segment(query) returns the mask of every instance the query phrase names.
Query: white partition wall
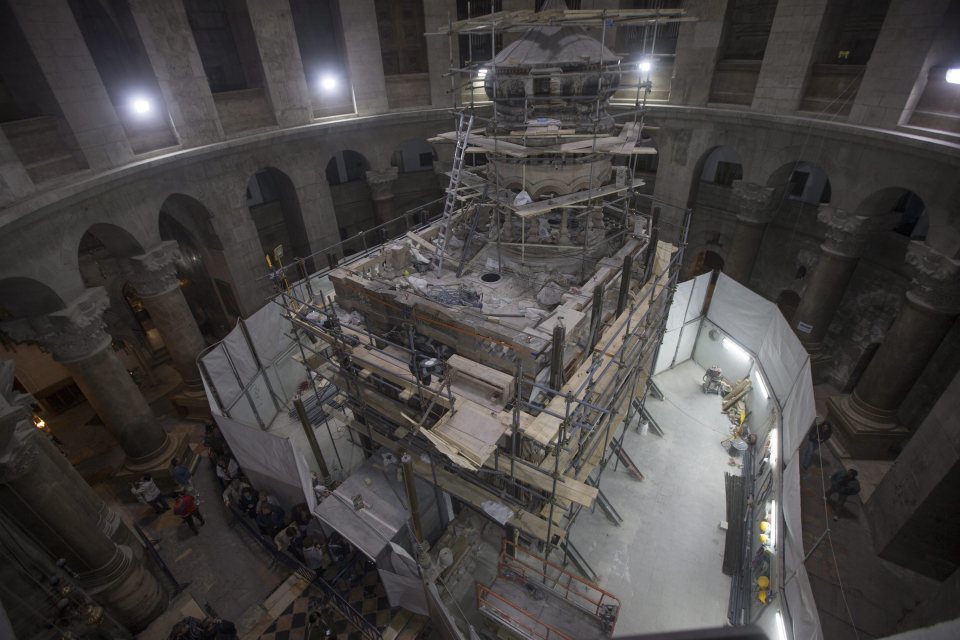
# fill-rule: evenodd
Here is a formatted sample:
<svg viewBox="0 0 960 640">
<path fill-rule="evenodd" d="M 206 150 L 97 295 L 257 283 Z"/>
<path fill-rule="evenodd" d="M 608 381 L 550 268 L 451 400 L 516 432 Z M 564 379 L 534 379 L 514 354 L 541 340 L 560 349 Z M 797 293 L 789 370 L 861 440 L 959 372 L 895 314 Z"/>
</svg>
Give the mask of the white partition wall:
<svg viewBox="0 0 960 640">
<path fill-rule="evenodd" d="M 678 284 L 668 315 L 665 331 L 654 370 L 655 375 L 691 358 L 703 315 L 705 298 L 710 285 L 711 273 L 706 273 L 688 281 Z"/>
<path fill-rule="evenodd" d="M 704 298 L 709 286 L 710 273 L 678 286 L 655 368 L 657 374 L 693 357 L 703 368 L 720 365 L 727 380 L 750 376 L 753 388 L 747 399 L 751 412 L 750 429 L 758 437 L 753 475 L 757 493 L 745 530 L 746 544 L 751 555 L 760 547 L 756 539 L 760 521 L 770 517 L 776 533 L 769 578 L 776 595 L 767 605 L 753 604 L 745 622 L 760 625 L 773 638 L 787 637 L 796 640 L 819 640 L 823 637 L 818 614 L 805 568 L 800 514 L 799 449 L 816 416 L 809 357 L 776 306 L 725 275 L 719 274 L 708 308 L 703 312 Z M 757 600 L 751 574 L 744 583 L 748 599 Z"/>
</svg>

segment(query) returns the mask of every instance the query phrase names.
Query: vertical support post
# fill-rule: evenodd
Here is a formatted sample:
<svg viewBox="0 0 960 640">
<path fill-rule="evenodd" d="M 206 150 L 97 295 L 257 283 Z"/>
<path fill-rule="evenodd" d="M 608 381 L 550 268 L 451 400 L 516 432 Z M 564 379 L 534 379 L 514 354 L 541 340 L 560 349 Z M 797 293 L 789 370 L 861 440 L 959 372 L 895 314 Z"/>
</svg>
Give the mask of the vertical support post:
<svg viewBox="0 0 960 640">
<path fill-rule="evenodd" d="M 563 358 L 565 341 L 565 326 L 558 322 L 554 327 L 553 334 L 550 367 L 550 386 L 554 389 L 559 391 L 564 382 Z"/>
<path fill-rule="evenodd" d="M 599 334 L 599 330 L 602 318 L 603 294 L 603 285 L 596 285 L 593 290 L 593 294 L 591 312 L 591 321 L 589 339 L 589 349 L 592 350 L 596 344 Z"/>
<path fill-rule="evenodd" d="M 616 316 L 619 316 L 625 309 L 629 294 L 630 286 L 632 278 L 632 265 L 633 259 L 632 254 L 624 255 L 621 277 L 620 287 L 617 305 Z"/>
<path fill-rule="evenodd" d="M 330 474 L 321 449 L 309 420 L 302 401 L 300 398 L 295 398 L 293 403 L 310 446 L 316 460 L 319 465 L 323 482 L 327 484 L 330 478 Z"/>
<path fill-rule="evenodd" d="M 415 480 L 412 465 L 412 458 L 408 453 L 404 453 L 401 458 L 401 465 L 403 478 L 414 531 L 414 535 L 418 546 L 422 546 L 424 540 L 420 518 L 418 498 L 416 493 Z"/>
</svg>

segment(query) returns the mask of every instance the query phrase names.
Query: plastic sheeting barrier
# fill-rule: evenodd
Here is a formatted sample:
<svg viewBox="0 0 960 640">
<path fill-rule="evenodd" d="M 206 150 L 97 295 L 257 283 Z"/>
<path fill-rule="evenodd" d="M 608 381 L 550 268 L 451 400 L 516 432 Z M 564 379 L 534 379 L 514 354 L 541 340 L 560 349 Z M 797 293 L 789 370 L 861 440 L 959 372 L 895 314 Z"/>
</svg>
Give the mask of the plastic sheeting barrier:
<svg viewBox="0 0 960 640">
<path fill-rule="evenodd" d="M 704 273 L 692 280 L 678 284 L 668 315 L 664 334 L 654 370 L 654 375 L 689 359 L 692 355 L 696 337 L 703 313 L 703 308 L 712 273 Z"/>
</svg>

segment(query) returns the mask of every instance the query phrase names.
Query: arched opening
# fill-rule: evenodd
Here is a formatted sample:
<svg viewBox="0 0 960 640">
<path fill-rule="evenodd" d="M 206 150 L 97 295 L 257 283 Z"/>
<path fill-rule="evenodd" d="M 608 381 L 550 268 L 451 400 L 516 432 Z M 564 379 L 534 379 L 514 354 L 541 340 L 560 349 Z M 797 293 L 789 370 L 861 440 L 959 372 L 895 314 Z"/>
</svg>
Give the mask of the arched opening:
<svg viewBox="0 0 960 640">
<path fill-rule="evenodd" d="M 710 250 L 703 250 L 697 254 L 688 271 L 688 279 L 707 273 L 715 271 L 722 271 L 724 266 L 724 259 L 718 254 Z"/>
<path fill-rule="evenodd" d="M 695 213 L 691 219 L 690 236 L 696 244 L 711 244 L 722 247 L 725 240 L 729 240 L 732 233 L 732 227 L 728 222 L 732 220 L 736 212 L 736 204 L 733 200 L 733 182 L 743 178 L 743 167 L 740 157 L 736 150 L 728 146 L 717 146 L 704 153 L 695 165 L 688 203 Z M 692 252 L 688 252 L 684 260 L 687 274 L 695 275 L 712 270 L 696 263 L 699 257 Z M 718 254 L 709 251 L 717 258 L 710 258 L 715 263 L 718 259 L 722 269 L 723 261 Z"/>
<path fill-rule="evenodd" d="M 111 305 L 103 313 L 103 321 L 118 350 L 118 356 L 139 385 L 154 384 L 153 363 L 162 359 L 165 345 L 162 337 L 135 290 L 127 282 L 126 259 L 144 253 L 143 247 L 127 230 L 112 224 L 100 223 L 90 226 L 81 238 L 78 248 L 78 266 L 84 287 L 103 287 L 106 291 Z"/>
<path fill-rule="evenodd" d="M 775 188 L 782 194 L 779 199 L 782 205 L 792 203 L 816 205 L 830 203 L 832 199 L 832 188 L 827 174 L 820 166 L 803 161 L 797 161 L 783 165 L 771 174 L 766 186 Z"/>
<path fill-rule="evenodd" d="M 376 226 L 376 212 L 366 180 L 366 172 L 370 170 L 370 163 L 362 154 L 351 150 L 342 150 L 333 155 L 326 166 L 326 175 L 337 220 L 340 238 L 345 239 L 358 233 Z"/>
<path fill-rule="evenodd" d="M 401 174 L 429 171 L 433 172 L 433 163 L 438 158 L 435 150 L 429 143 L 421 139 L 410 139 L 401 143 L 399 147 L 393 152 L 391 159 L 391 165 L 396 166 Z"/>
<path fill-rule="evenodd" d="M 799 306 L 801 299 L 800 295 L 796 292 L 792 290 L 784 290 L 779 295 L 776 301 L 776 305 L 787 322 L 790 323 Z"/>
<path fill-rule="evenodd" d="M 248 182 L 246 192 L 246 203 L 258 233 L 263 254 L 270 257 L 266 260 L 275 266 L 279 264 L 289 264 L 296 258 L 305 258 L 311 254 L 303 218 L 295 186 L 290 178 L 283 172 L 270 166 L 254 174 Z"/>
<path fill-rule="evenodd" d="M 861 204 L 858 211 L 869 217 L 882 216 L 883 224 L 879 225 L 881 231 L 891 231 L 898 235 L 914 240 L 925 240 L 928 229 L 928 218 L 925 204 L 921 197 L 914 192 L 900 187 L 888 187 L 875 192 L 866 198 Z"/>
<path fill-rule="evenodd" d="M 211 328 L 213 337 L 220 338 L 234 326 L 240 313 L 222 242 L 212 224 L 212 214 L 203 204 L 191 197 L 181 194 L 171 194 L 161 205 L 158 221 L 160 237 L 165 241 L 174 240 L 178 242 L 182 257 L 181 263 L 177 267 L 183 293 L 202 333 L 206 336 Z"/>
<path fill-rule="evenodd" d="M 53 416 L 60 414 L 84 402 L 85 398 L 66 369 L 49 354 L 33 343 L 18 343 L 0 329 L 0 347 L 3 351 L 3 358 L 15 362 L 15 382 L 21 390 L 32 395 L 40 410 L 39 414 L 46 422 Z M 0 322 L 44 316 L 64 308 L 64 301 L 49 286 L 33 279 L 20 277 L 14 277 L 0 280 Z"/>
</svg>

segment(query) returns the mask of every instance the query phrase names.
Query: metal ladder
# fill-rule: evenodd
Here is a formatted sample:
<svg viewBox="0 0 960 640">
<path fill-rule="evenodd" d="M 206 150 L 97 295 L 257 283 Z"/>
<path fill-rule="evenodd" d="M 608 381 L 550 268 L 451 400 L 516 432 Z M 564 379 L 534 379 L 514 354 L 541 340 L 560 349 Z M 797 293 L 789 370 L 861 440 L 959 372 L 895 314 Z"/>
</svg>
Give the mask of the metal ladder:
<svg viewBox="0 0 960 640">
<path fill-rule="evenodd" d="M 458 124 L 456 148 L 453 159 L 449 185 L 447 189 L 443 215 L 440 227 L 440 232 L 443 236 L 442 244 L 438 248 L 438 256 L 437 275 L 441 275 L 444 257 L 452 226 L 452 216 L 457 204 L 457 197 L 465 154 L 473 121 L 473 115 L 468 115 L 460 112 Z"/>
</svg>

